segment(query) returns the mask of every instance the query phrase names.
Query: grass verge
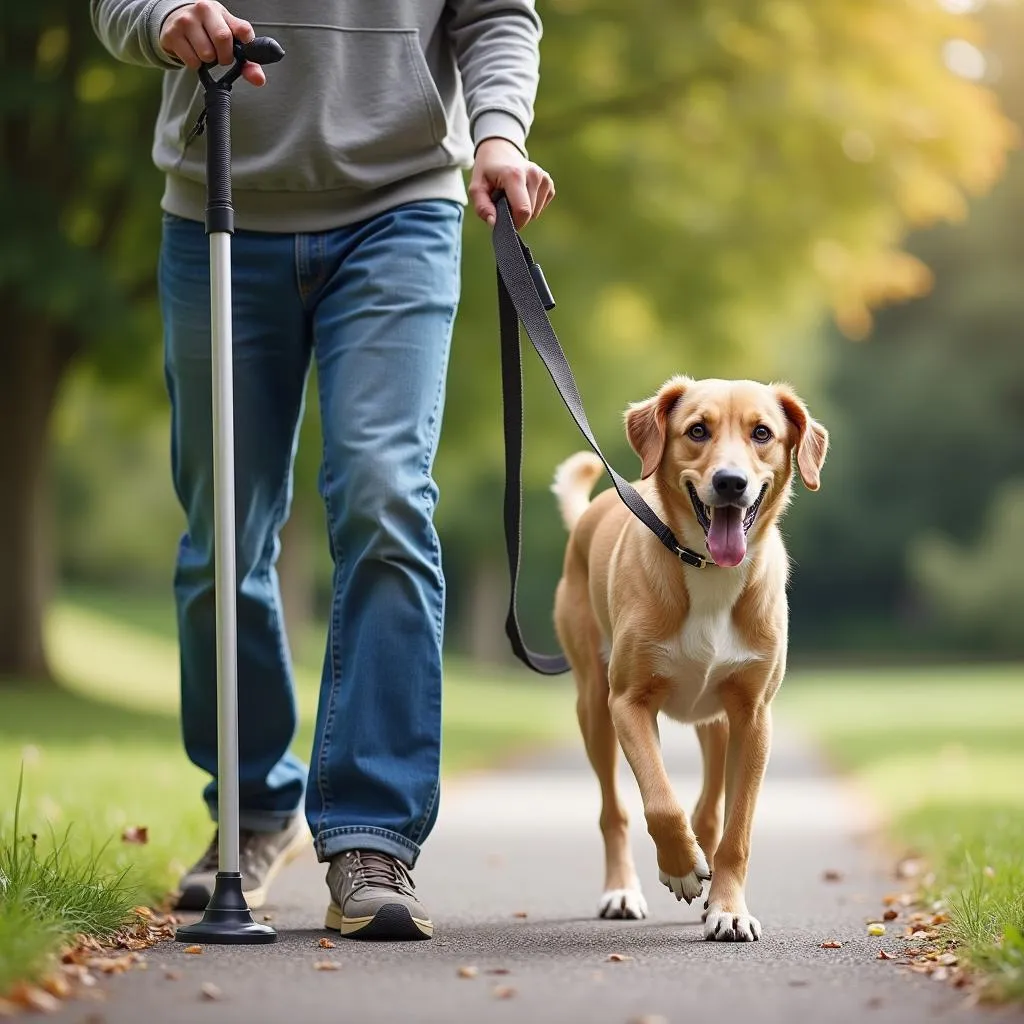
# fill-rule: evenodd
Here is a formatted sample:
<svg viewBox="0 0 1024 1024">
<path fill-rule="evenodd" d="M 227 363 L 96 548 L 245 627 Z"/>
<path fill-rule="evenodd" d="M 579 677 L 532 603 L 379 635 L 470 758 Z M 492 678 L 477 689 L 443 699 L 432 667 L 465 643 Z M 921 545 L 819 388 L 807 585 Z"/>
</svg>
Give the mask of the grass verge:
<svg viewBox="0 0 1024 1024">
<path fill-rule="evenodd" d="M 0 869 L 9 882 L 0 884 L 0 997 L 12 980 L 37 975 L 53 951 L 73 933 L 109 934 L 134 904 L 158 901 L 209 839 L 211 826 L 200 798 L 207 777 L 189 763 L 182 748 L 178 718 L 178 664 L 172 608 L 103 596 L 93 601 L 78 596 L 55 604 L 48 621 L 48 644 L 54 668 L 65 683 L 60 690 L 19 686 L 4 690 L 0 728 Z M 447 667 L 443 715 L 443 771 L 447 778 L 487 766 L 566 736 L 575 728 L 572 687 L 514 671 L 482 670 L 453 660 Z M 313 644 L 296 657 L 296 685 L 301 724 L 293 750 L 308 761 L 319 685 L 319 652 Z M 87 889 L 107 901 L 90 917 L 88 904 L 69 894 Z M 121 842 L 122 833 L 134 827 L 147 829 L 146 844 Z M 54 895 L 50 905 L 40 902 L 43 889 Z"/>
<path fill-rule="evenodd" d="M 985 667 L 796 674 L 779 695 L 779 709 L 812 732 L 837 767 L 851 773 L 887 815 L 892 838 L 921 854 L 931 866 L 922 893 L 927 900 L 941 899 L 949 908 L 948 936 L 957 943 L 959 958 L 984 976 L 987 993 L 1001 999 L 1024 999 L 1024 784 L 1024 667 Z"/>
</svg>

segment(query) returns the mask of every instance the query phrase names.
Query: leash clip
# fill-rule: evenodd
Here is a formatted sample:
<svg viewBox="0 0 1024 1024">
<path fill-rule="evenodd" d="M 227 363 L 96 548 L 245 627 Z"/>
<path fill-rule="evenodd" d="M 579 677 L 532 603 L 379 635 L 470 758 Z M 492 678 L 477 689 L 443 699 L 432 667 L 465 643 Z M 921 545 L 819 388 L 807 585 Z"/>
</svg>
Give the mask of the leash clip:
<svg viewBox="0 0 1024 1024">
<path fill-rule="evenodd" d="M 709 557 L 703 556 L 693 550 L 677 545 L 674 550 L 675 554 L 682 562 L 695 568 L 702 569 L 715 564 Z"/>
</svg>

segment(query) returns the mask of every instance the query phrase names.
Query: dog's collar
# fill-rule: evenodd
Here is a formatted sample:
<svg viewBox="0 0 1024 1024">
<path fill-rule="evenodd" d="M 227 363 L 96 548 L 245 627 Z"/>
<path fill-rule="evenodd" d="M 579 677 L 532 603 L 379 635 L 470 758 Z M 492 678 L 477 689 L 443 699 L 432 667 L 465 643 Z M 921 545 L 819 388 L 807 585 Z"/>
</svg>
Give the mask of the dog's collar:
<svg viewBox="0 0 1024 1024">
<path fill-rule="evenodd" d="M 696 568 L 701 569 L 708 567 L 717 567 L 717 564 L 708 556 L 704 556 L 688 548 L 676 545 L 674 552 L 681 562 Z"/>
</svg>

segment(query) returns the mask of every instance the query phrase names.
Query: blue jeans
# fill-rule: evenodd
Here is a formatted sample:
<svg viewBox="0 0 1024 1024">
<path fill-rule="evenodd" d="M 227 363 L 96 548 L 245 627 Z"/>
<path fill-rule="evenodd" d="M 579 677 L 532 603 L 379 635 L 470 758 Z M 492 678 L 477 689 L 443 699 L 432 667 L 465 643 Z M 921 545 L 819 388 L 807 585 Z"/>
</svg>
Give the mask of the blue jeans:
<svg viewBox="0 0 1024 1024">
<path fill-rule="evenodd" d="M 275 831 L 303 806 L 322 862 L 347 849 L 372 849 L 392 854 L 412 866 L 437 816 L 439 790 L 444 579 L 433 515 L 438 493 L 432 474 L 443 407 L 452 328 L 459 297 L 462 206 L 441 200 L 404 205 L 358 225 L 316 234 L 236 233 L 232 240 L 240 782 L 241 826 L 252 830 Z M 209 253 L 203 224 L 164 215 L 159 284 L 165 339 L 165 368 L 172 413 L 172 466 L 175 489 L 187 519 L 173 576 L 180 642 L 183 739 L 190 760 L 213 777 L 203 796 L 217 820 L 217 752 Z M 289 752 L 298 723 L 293 678 L 275 563 L 292 496 L 292 471 L 311 358 L 316 360 L 323 439 L 320 482 L 334 567 L 332 602 L 310 767 Z"/>
</svg>

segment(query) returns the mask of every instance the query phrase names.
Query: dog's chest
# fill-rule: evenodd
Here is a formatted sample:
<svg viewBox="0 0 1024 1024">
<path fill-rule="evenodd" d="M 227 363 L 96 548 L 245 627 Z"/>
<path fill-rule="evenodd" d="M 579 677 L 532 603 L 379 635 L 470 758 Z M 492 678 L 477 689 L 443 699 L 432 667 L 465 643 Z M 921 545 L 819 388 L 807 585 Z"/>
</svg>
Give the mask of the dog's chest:
<svg viewBox="0 0 1024 1024">
<path fill-rule="evenodd" d="M 737 667 L 758 659 L 762 656 L 749 648 L 735 622 L 734 609 L 742 588 L 742 582 L 727 579 L 704 579 L 691 588 L 691 606 L 685 622 L 677 635 L 658 645 L 657 658 L 659 668 L 673 684 L 663 710 L 670 717 L 689 722 L 716 716 L 722 709 L 716 685 Z"/>
</svg>

